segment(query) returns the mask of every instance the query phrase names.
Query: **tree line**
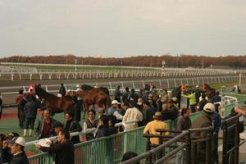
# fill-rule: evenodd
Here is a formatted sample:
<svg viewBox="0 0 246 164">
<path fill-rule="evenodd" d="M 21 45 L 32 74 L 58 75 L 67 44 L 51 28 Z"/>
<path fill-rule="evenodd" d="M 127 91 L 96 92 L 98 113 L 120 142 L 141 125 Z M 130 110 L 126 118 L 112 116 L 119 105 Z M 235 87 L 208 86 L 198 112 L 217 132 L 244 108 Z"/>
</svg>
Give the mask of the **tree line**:
<svg viewBox="0 0 246 164">
<path fill-rule="evenodd" d="M 215 57 L 207 56 L 185 55 L 180 55 L 174 56 L 170 55 L 154 56 L 136 56 L 120 58 L 108 57 L 103 58 L 101 57 L 80 57 L 73 55 L 62 55 L 40 56 L 16 56 L 18 55 L 9 57 L 0 58 L 0 62 L 6 62 L 29 63 L 53 64 L 66 64 L 89 65 L 94 65 L 127 66 L 134 66 L 157 67 L 171 67 L 184 68 L 188 67 L 203 68 L 213 67 L 214 68 L 235 68 L 240 69 L 246 67 L 246 55 L 238 56 L 225 56 Z"/>
</svg>

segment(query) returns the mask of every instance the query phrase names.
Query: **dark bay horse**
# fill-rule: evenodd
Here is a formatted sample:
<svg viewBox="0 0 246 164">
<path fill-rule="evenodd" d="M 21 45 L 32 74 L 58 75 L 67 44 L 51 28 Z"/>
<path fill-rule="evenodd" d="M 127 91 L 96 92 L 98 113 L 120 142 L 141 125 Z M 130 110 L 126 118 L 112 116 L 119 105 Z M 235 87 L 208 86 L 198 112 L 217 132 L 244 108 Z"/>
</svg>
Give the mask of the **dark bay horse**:
<svg viewBox="0 0 246 164">
<path fill-rule="evenodd" d="M 215 97 L 216 91 L 216 90 L 208 85 L 209 84 L 203 84 L 203 91 L 206 95 L 209 100 L 211 100 L 214 95 Z"/>
<path fill-rule="evenodd" d="M 107 109 L 110 105 L 111 99 L 110 101 L 110 96 L 103 91 L 102 89 L 98 88 L 90 88 L 92 89 L 85 90 L 83 89 L 75 92 L 74 90 L 73 95 L 76 96 L 77 96 L 82 98 L 83 100 L 84 109 L 87 111 L 88 111 L 90 106 L 92 105 L 96 107 L 96 108 L 100 108 Z"/>
<path fill-rule="evenodd" d="M 70 96 L 58 97 L 52 94 L 45 91 L 41 86 L 42 85 L 35 85 L 34 88 L 34 92 L 39 98 L 44 100 L 44 104 L 45 106 L 44 108 L 50 109 L 52 114 L 57 113 L 65 112 L 63 113 L 65 113 L 71 110 L 72 110 L 73 106 L 74 106 L 74 102 Z"/>
</svg>

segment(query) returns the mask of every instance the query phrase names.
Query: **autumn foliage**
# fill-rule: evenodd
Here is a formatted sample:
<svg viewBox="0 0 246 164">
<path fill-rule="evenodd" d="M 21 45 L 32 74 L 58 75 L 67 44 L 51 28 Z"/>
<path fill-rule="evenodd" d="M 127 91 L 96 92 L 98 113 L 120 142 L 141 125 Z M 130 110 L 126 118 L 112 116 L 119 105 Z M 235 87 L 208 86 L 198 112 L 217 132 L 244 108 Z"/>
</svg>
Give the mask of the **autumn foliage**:
<svg viewBox="0 0 246 164">
<path fill-rule="evenodd" d="M 174 56 L 170 55 L 154 56 L 134 56 L 130 57 L 120 58 L 104 57 L 106 58 L 98 57 L 80 57 L 73 55 L 53 55 L 49 56 L 34 56 L 30 57 L 26 56 L 13 56 L 5 58 L 0 58 L 0 62 L 12 62 L 25 63 L 60 64 L 75 64 L 82 65 L 100 65 L 131 66 L 135 66 L 158 67 L 162 67 L 162 61 L 165 61 L 165 67 L 189 67 L 204 68 L 213 66 L 214 67 L 219 67 L 226 68 L 224 67 L 239 68 L 246 68 L 246 55 L 240 56 L 228 56 L 212 57 L 206 56 L 184 55 L 180 55 Z"/>
</svg>

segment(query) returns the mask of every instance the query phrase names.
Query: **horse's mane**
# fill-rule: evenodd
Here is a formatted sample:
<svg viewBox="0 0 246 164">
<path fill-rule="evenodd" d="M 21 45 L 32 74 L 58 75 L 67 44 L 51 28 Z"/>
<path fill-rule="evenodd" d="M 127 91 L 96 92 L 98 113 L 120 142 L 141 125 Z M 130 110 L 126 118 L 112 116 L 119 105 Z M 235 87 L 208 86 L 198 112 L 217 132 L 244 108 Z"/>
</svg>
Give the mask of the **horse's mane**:
<svg viewBox="0 0 246 164">
<path fill-rule="evenodd" d="M 35 87 L 35 91 L 37 95 L 41 98 L 47 99 L 48 98 L 52 98 L 50 97 L 54 98 L 56 97 L 56 96 L 45 91 L 40 85 L 36 85 Z"/>
<path fill-rule="evenodd" d="M 90 89 L 95 88 L 91 86 L 86 84 L 82 84 L 84 85 L 81 85 L 82 90 L 92 90 Z"/>
</svg>

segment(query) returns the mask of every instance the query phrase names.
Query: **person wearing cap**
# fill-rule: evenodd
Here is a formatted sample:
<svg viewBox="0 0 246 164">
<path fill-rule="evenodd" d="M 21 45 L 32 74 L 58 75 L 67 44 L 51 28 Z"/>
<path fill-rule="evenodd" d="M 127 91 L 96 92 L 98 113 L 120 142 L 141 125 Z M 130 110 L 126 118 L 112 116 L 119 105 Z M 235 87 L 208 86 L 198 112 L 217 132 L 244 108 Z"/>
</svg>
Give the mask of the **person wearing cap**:
<svg viewBox="0 0 246 164">
<path fill-rule="evenodd" d="M 168 135 L 168 124 L 166 122 L 162 121 L 161 122 L 162 113 L 160 112 L 155 112 L 154 117 L 153 115 L 154 120 L 148 123 L 145 127 L 143 133 L 145 134 L 160 135 L 160 132 L 157 132 L 156 129 L 161 129 L 167 131 L 163 134 L 166 135 Z M 159 138 L 155 137 L 151 137 L 150 140 L 151 144 L 153 145 L 157 145 L 161 144 L 159 142 Z"/>
<path fill-rule="evenodd" d="M 113 115 L 114 113 L 117 109 L 119 104 L 120 104 L 117 100 L 113 100 L 111 103 L 111 107 L 106 110 L 105 115 Z"/>
<path fill-rule="evenodd" d="M 212 127 L 212 117 L 215 110 L 215 108 L 214 104 L 210 103 L 207 103 L 204 107 L 202 112 L 200 116 L 194 121 L 192 123 L 191 129 L 198 128 Z M 206 159 L 206 143 L 204 142 L 199 142 L 198 144 L 197 142 L 197 147 L 196 151 L 197 155 L 197 160 L 205 163 Z M 208 134 L 208 131 L 197 131 L 192 133 L 192 137 L 199 139 L 206 138 Z"/>
<path fill-rule="evenodd" d="M 73 143 L 70 140 L 70 136 L 69 132 L 64 130 L 60 130 L 57 136 L 57 143 L 54 144 L 49 147 L 45 147 L 38 144 L 34 145 L 40 150 L 44 152 L 54 153 L 55 155 L 55 164 L 73 164 L 74 162 L 74 147 Z"/>
<path fill-rule="evenodd" d="M 22 137 L 14 137 L 14 138 L 8 141 L 7 141 L 11 150 L 11 153 L 13 156 L 10 162 L 10 164 L 29 164 L 29 162 L 26 155 L 24 150 L 25 144 L 25 139 Z"/>
</svg>

